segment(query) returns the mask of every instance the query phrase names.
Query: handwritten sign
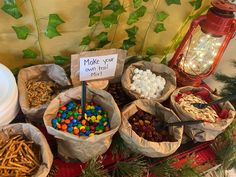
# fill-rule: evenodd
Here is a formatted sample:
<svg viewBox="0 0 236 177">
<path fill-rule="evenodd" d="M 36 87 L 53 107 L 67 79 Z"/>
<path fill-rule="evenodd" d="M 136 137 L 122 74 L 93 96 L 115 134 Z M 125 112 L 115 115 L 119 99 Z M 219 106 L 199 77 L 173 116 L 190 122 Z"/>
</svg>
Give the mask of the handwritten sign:
<svg viewBox="0 0 236 177">
<path fill-rule="evenodd" d="M 109 55 L 100 56 L 88 57 L 84 57 L 80 58 L 80 81 L 84 81 L 91 80 L 106 78 L 111 77 L 115 75 L 115 73 L 117 62 L 118 54 L 113 54 Z"/>
</svg>

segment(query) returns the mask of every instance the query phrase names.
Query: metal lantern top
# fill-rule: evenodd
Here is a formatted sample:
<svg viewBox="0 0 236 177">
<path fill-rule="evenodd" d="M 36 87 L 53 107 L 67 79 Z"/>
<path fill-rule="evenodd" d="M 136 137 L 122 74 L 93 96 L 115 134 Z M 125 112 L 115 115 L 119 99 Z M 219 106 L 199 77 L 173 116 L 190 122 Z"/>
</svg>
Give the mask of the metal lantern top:
<svg viewBox="0 0 236 177">
<path fill-rule="evenodd" d="M 236 4 L 231 2 L 228 0 L 213 0 L 212 3 L 213 6 L 219 9 L 227 11 L 236 12 Z"/>
</svg>

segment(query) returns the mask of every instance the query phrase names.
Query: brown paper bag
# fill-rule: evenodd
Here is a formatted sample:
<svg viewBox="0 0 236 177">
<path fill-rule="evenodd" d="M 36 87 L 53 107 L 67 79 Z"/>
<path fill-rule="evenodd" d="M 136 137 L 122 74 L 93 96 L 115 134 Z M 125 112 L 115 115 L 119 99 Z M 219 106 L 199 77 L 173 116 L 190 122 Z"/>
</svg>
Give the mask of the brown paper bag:
<svg viewBox="0 0 236 177">
<path fill-rule="evenodd" d="M 116 67 L 115 76 L 112 78 L 117 77 L 118 77 L 122 75 L 124 64 L 124 62 L 126 58 L 126 51 L 119 49 L 110 49 L 106 50 L 89 51 L 82 52 L 79 54 L 72 55 L 71 60 L 71 78 L 73 86 L 80 86 L 81 84 L 80 77 L 79 72 L 80 74 L 80 58 L 90 56 L 88 57 L 96 56 L 109 55 L 118 53 L 117 63 Z M 101 80 L 87 81 L 87 85 L 93 88 L 102 89 L 106 89 L 108 85 L 109 82 L 106 78 L 105 80 Z"/>
<path fill-rule="evenodd" d="M 48 174 L 52 165 L 53 161 L 53 156 L 51 152 L 50 148 L 45 137 L 44 136 L 37 128 L 30 124 L 26 123 L 15 123 L 17 124 L 12 124 L 5 126 L 0 127 L 0 139 L 2 138 L 6 140 L 9 139 L 10 136 L 17 135 L 25 135 L 28 139 L 33 141 L 36 144 L 40 146 L 40 149 L 42 158 L 42 162 L 40 165 L 39 169 L 35 175 L 33 176 L 36 177 L 46 177 Z"/>
<path fill-rule="evenodd" d="M 169 127 L 169 131 L 170 135 L 172 135 L 176 141 L 172 142 L 155 142 L 149 141 L 139 136 L 132 130 L 132 126 L 131 125 L 128 121 L 128 119 L 138 111 L 138 108 L 144 111 L 156 116 L 157 118 L 161 118 L 165 120 L 165 122 L 171 123 L 172 122 L 176 122 L 180 121 L 173 111 L 163 106 L 159 103 L 155 102 L 151 100 L 143 99 L 139 100 L 137 100 L 133 102 L 124 109 L 121 114 L 122 118 L 122 122 L 120 127 L 119 132 L 121 136 L 127 145 L 129 147 L 134 151 L 142 154 L 146 156 L 154 158 L 159 157 L 164 157 L 172 154 L 178 149 L 181 144 L 183 131 L 183 127 L 177 127 L 175 126 Z"/>
<path fill-rule="evenodd" d="M 58 153 L 65 159 L 78 159 L 83 162 L 85 162 L 93 158 L 106 152 L 110 145 L 112 140 L 112 136 L 117 132 L 120 125 L 121 121 L 120 113 L 117 105 L 111 95 L 107 92 L 103 90 L 97 89 L 87 88 L 87 101 L 93 101 L 97 104 L 101 106 L 104 110 L 108 112 L 108 115 L 110 120 L 111 130 L 103 133 L 99 135 L 95 135 L 90 137 L 79 137 L 75 135 L 57 130 L 52 127 L 51 121 L 56 115 L 58 111 L 61 106 L 66 104 L 72 100 L 72 99 L 79 100 L 81 99 L 82 91 L 82 86 L 70 89 L 60 94 L 54 99 L 52 101 L 45 112 L 44 117 L 44 122 L 46 127 L 49 134 L 53 135 L 57 139 L 58 147 Z"/>
<path fill-rule="evenodd" d="M 191 138 L 199 142 L 209 141 L 215 139 L 217 135 L 218 135 L 224 131 L 231 123 L 234 119 L 235 115 L 235 110 L 231 103 L 229 102 L 225 102 L 227 103 L 223 103 L 219 104 L 222 109 L 226 109 L 229 110 L 228 116 L 226 119 L 222 119 L 218 122 L 212 123 L 206 122 L 189 126 L 185 126 L 184 130 L 187 135 Z M 188 91 L 194 92 L 202 90 L 206 90 L 210 95 L 213 101 L 221 98 L 213 94 L 208 90 L 206 88 L 200 87 L 196 87 L 186 86 L 175 90 L 171 96 L 171 105 L 176 113 L 182 121 L 196 120 L 193 115 L 185 111 L 183 108 L 179 106 L 179 102 L 178 104 L 175 99 L 178 95 L 179 93 L 190 92 Z"/>
<path fill-rule="evenodd" d="M 142 61 L 131 64 L 128 68 L 127 68 L 123 75 L 121 80 L 123 88 L 127 93 L 129 95 L 133 98 L 136 99 L 141 99 L 141 95 L 134 91 L 130 90 L 132 79 L 134 73 L 134 69 L 136 68 L 144 70 L 149 69 L 154 73 L 157 75 L 159 75 L 164 78 L 165 78 L 166 82 L 164 89 L 162 92 L 161 96 L 157 98 L 152 98 L 150 99 L 158 102 L 162 102 L 168 99 L 170 95 L 176 88 L 176 76 L 174 71 L 170 68 L 165 65 L 161 64 L 157 64 L 150 62 Z"/>
<path fill-rule="evenodd" d="M 26 86 L 28 82 L 28 81 L 33 80 L 39 81 L 40 80 L 51 80 L 62 86 L 65 86 L 70 85 L 70 81 L 69 81 L 63 68 L 57 65 L 53 64 L 42 64 L 44 65 L 40 65 L 32 66 L 27 68 L 21 69 L 18 75 L 18 82 L 19 96 L 19 100 L 22 111 L 26 116 L 29 120 L 31 122 L 43 123 L 43 115 L 49 103 L 41 105 L 41 106 L 34 107 L 30 107 L 29 102 L 27 98 L 27 90 Z"/>
</svg>

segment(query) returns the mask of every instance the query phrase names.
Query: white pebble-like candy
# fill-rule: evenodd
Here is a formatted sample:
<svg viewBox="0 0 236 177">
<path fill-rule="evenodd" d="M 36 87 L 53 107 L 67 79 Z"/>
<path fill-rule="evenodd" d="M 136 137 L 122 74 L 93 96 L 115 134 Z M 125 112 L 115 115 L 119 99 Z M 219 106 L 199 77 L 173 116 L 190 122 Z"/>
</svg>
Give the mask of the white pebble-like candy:
<svg viewBox="0 0 236 177">
<path fill-rule="evenodd" d="M 145 71 L 137 68 L 135 69 L 134 70 L 134 74 L 132 78 L 132 81 L 130 89 L 133 91 L 135 91 L 140 94 L 142 98 L 147 98 L 147 99 L 160 97 L 163 90 L 165 86 L 166 82 L 166 81 L 163 77 L 159 76 L 157 76 L 148 69 Z"/>
</svg>

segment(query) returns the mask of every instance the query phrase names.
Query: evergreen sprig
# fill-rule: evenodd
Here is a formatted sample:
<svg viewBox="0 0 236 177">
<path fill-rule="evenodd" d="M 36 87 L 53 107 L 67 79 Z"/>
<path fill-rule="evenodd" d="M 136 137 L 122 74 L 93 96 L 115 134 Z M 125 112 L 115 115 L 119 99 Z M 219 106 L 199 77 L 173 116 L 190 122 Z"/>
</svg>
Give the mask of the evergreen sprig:
<svg viewBox="0 0 236 177">
<path fill-rule="evenodd" d="M 151 172 L 156 175 L 163 176 L 172 177 L 173 175 L 173 177 L 177 174 L 178 170 L 171 165 L 178 159 L 168 159 L 166 160 L 163 162 L 162 162 L 155 166 L 150 169 Z"/>
<path fill-rule="evenodd" d="M 235 121 L 231 123 L 231 124 L 222 134 L 217 137 L 213 145 L 212 146 L 216 152 L 217 158 L 220 164 L 222 164 L 222 168 L 225 170 L 227 170 L 233 168 L 233 167 L 236 168 L 236 147 L 235 136 L 234 136 L 236 128 L 236 121 Z"/>
<path fill-rule="evenodd" d="M 115 169 L 113 171 L 112 176 L 115 177 L 142 177 L 145 172 L 147 168 L 147 163 L 141 158 L 135 158 L 128 162 L 124 162 L 120 161 L 115 164 Z"/>
<path fill-rule="evenodd" d="M 98 158 L 92 158 L 94 159 L 90 160 L 85 168 L 82 172 L 82 173 L 81 177 L 104 177 L 109 176 L 107 172 L 104 168 L 101 161 L 98 160 Z"/>
<path fill-rule="evenodd" d="M 118 154 L 120 155 L 121 154 L 126 158 L 130 157 L 132 153 L 130 149 L 126 146 L 122 138 L 121 138 L 119 133 L 116 133 L 113 137 L 111 146 L 112 148 L 112 152 L 113 156 L 117 155 Z"/>
<path fill-rule="evenodd" d="M 224 84 L 223 88 L 222 89 L 220 94 L 223 96 L 231 95 L 232 94 L 236 94 L 236 75 L 232 76 L 230 76 L 220 73 L 216 73 L 215 76 L 216 80 L 220 82 L 223 82 Z M 231 102 L 236 108 L 236 100 L 232 100 Z M 236 60 L 232 61 L 232 63 L 233 64 L 235 68 L 236 66 Z"/>
</svg>

